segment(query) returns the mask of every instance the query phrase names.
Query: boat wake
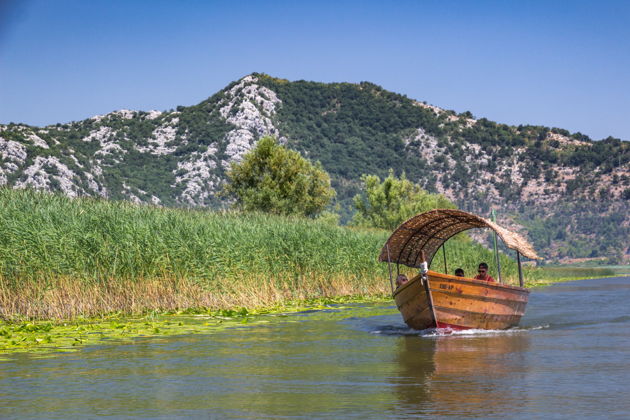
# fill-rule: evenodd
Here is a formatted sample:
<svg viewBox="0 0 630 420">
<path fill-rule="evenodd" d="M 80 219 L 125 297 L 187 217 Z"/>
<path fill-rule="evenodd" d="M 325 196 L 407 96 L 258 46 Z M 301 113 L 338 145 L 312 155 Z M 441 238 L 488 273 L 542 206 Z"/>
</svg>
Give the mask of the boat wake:
<svg viewBox="0 0 630 420">
<path fill-rule="evenodd" d="M 450 336 L 471 336 L 478 337 L 502 335 L 518 334 L 535 330 L 539 330 L 549 328 L 549 325 L 539 325 L 541 326 L 519 327 L 502 330 L 469 329 L 463 330 L 455 330 L 448 328 L 431 328 L 419 331 L 403 326 L 382 326 L 369 332 L 372 334 L 391 336 L 415 336 L 427 338 Z"/>
</svg>

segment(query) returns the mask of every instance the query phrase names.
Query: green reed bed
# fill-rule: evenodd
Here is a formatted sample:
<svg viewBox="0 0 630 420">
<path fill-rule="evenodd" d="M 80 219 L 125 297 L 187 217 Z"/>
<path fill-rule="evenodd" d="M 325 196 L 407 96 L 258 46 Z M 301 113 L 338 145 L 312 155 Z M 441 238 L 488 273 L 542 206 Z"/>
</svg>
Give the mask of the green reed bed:
<svg viewBox="0 0 630 420">
<path fill-rule="evenodd" d="M 203 210 L 170 209 L 152 206 L 85 198 L 77 199 L 31 191 L 0 190 L 0 316 L 6 319 L 18 317 L 61 318 L 97 315 L 113 311 L 135 313 L 152 310 L 172 310 L 196 307 L 218 309 L 242 306 L 250 308 L 280 304 L 288 300 L 338 296 L 382 296 L 389 292 L 387 265 L 376 261 L 389 232 L 341 227 L 307 219 Z M 450 274 L 458 267 L 464 268 L 468 276 L 474 274 L 479 260 L 494 266 L 492 253 L 463 237 L 447 242 L 447 252 Z M 502 255 L 503 276 L 515 285 L 518 277 L 514 261 Z M 443 272 L 442 257 L 440 252 L 435 259 L 432 268 Z M 401 266 L 408 275 L 415 274 L 413 270 Z M 496 270 L 490 269 L 496 279 Z"/>
<path fill-rule="evenodd" d="M 593 278 L 608 277 L 612 277 L 629 273 L 628 267 L 618 266 L 620 267 L 583 267 L 561 266 L 545 266 L 540 269 L 539 270 L 545 282 L 550 283 L 561 281 Z"/>
<path fill-rule="evenodd" d="M 4 189 L 0 192 L 0 271 L 6 280 L 19 282 L 32 281 L 39 282 L 55 276 L 71 276 L 82 282 L 97 282 L 104 279 L 131 280 L 142 278 L 171 277 L 193 279 L 208 287 L 244 275 L 263 274 L 273 276 L 291 274 L 297 277 L 310 273 L 351 274 L 357 278 L 384 272 L 374 257 L 386 237 L 386 232 L 361 232 L 304 219 L 281 218 L 258 214 L 221 213 L 201 210 L 168 209 L 125 202 L 112 202 L 90 199 L 75 199 L 27 191 L 12 191 Z"/>
</svg>

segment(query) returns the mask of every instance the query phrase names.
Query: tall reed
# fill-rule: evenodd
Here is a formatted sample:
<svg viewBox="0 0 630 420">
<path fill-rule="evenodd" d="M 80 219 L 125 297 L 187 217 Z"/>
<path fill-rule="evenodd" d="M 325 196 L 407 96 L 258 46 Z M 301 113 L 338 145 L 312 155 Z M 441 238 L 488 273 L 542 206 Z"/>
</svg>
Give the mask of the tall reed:
<svg viewBox="0 0 630 420">
<path fill-rule="evenodd" d="M 176 209 L 88 198 L 72 199 L 60 195 L 2 188 L 0 195 L 0 310 L 5 318 L 14 315 L 43 316 L 71 316 L 115 310 L 137 311 L 199 305 L 216 307 L 274 304 L 286 299 L 307 298 L 340 294 L 350 295 L 388 293 L 387 264 L 377 263 L 377 257 L 390 232 L 333 226 L 316 220 L 201 210 Z M 446 244 L 450 272 L 461 265 L 471 274 L 480 260 L 493 265 L 492 253 L 466 239 L 455 239 Z M 503 267 L 506 278 L 516 279 L 515 263 L 504 256 Z M 70 301 L 74 309 L 52 310 L 49 305 L 67 305 Z M 101 300 L 111 303 L 99 306 L 91 295 L 104 296 Z M 154 295 L 160 293 L 174 295 L 169 299 L 158 299 Z M 439 254 L 433 264 L 435 269 L 442 271 Z M 143 294 L 152 294 L 153 299 L 144 299 Z M 69 295 L 65 303 L 60 296 Z"/>
</svg>

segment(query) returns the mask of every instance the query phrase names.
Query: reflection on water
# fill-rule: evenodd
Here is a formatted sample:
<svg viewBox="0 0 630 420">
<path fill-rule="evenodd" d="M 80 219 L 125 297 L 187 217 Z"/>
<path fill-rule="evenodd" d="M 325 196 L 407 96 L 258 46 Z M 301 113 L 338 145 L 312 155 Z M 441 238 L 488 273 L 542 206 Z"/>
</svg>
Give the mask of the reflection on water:
<svg viewBox="0 0 630 420">
<path fill-rule="evenodd" d="M 426 337 L 404 337 L 399 348 L 398 360 L 401 372 L 395 379 L 401 410 L 410 414 L 464 414 L 473 412 L 486 415 L 504 413 L 519 405 L 520 397 L 515 387 L 506 387 L 506 379 L 513 383 L 523 379 L 523 372 L 527 369 L 524 355 L 529 346 L 528 331 L 521 331 L 515 332 L 501 332 L 471 336 L 467 335 L 457 335 Z M 519 371 L 515 372 L 514 365 L 520 366 Z"/>
<path fill-rule="evenodd" d="M 400 369 L 399 373 L 391 378 L 392 383 L 396 385 L 396 393 L 398 400 L 397 406 L 402 411 L 412 415 L 422 414 L 426 412 L 432 397 L 431 386 L 431 381 L 435 373 L 435 368 L 434 355 L 436 347 L 436 340 L 410 336 L 406 336 L 399 339 L 398 356 L 397 361 L 399 365 Z"/>
<path fill-rule="evenodd" d="M 0 418 L 89 418 L 98 416 L 146 418 L 359 418 L 363 419 L 452 417 L 509 418 L 630 418 L 630 327 L 630 277 L 561 284 L 532 292 L 528 309 L 519 329 L 505 332 L 460 332 L 442 336 L 408 329 L 393 305 L 357 305 L 339 310 L 296 314 L 269 322 L 205 335 L 140 339 L 131 344 L 113 344 L 84 348 L 78 352 L 41 359 L 19 353 L 0 365 Z"/>
</svg>

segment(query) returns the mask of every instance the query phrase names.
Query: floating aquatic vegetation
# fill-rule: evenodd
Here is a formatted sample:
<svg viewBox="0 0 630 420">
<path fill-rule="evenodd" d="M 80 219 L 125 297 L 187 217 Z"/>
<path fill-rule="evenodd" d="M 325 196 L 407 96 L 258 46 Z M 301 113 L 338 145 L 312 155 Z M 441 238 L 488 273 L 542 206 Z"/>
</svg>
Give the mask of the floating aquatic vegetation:
<svg viewBox="0 0 630 420">
<path fill-rule="evenodd" d="M 111 314 L 100 318 L 78 318 L 72 321 L 58 322 L 42 321 L 0 322 L 0 354 L 21 353 L 26 352 L 39 355 L 61 352 L 74 351 L 85 346 L 101 344 L 107 342 L 125 342 L 141 337 L 159 337 L 192 334 L 209 334 L 227 328 L 236 328 L 254 324 L 267 323 L 287 317 L 292 313 L 307 311 L 321 311 L 324 318 L 351 305 L 389 300 L 385 297 L 339 297 L 341 298 L 317 299 L 290 302 L 285 305 L 256 309 L 239 308 L 235 309 L 209 310 L 201 308 L 160 313 L 151 312 L 139 317 L 125 317 L 118 313 Z"/>
</svg>

